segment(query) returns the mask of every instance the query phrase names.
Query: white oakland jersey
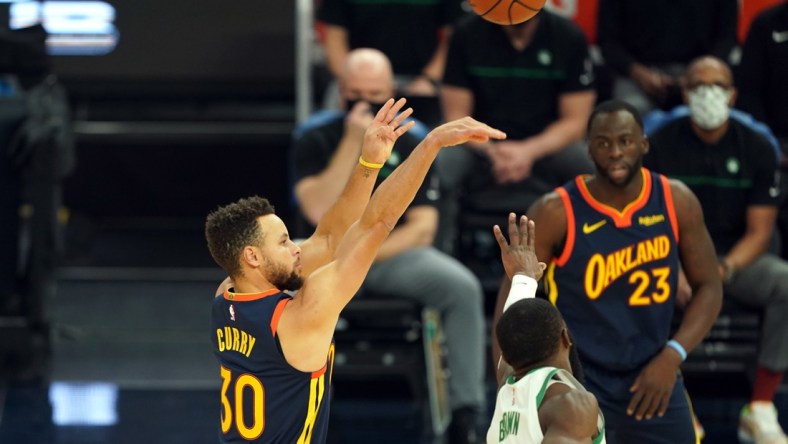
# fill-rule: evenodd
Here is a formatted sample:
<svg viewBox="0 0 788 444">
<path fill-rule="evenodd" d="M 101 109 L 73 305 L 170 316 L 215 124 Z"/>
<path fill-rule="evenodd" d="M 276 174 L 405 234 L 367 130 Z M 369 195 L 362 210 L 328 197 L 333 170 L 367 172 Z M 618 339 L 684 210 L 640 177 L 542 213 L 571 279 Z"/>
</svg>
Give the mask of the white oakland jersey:
<svg viewBox="0 0 788 444">
<path fill-rule="evenodd" d="M 536 444 L 541 443 L 544 437 L 538 415 L 538 409 L 542 402 L 548 387 L 555 383 L 561 383 L 580 390 L 586 389 L 567 371 L 553 367 L 542 367 L 532 370 L 519 380 L 510 377 L 499 390 L 497 396 L 494 415 L 487 434 L 487 444 Z M 594 439 L 594 444 L 605 444 L 604 431 L 604 421 L 600 411 L 598 422 L 599 435 Z"/>
</svg>

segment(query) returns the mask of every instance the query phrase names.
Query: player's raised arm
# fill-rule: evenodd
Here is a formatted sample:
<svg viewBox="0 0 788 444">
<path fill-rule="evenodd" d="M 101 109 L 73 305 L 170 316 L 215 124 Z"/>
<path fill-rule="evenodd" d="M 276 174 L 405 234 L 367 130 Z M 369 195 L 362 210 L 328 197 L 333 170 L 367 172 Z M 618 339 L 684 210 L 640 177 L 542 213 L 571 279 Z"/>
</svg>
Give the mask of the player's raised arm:
<svg viewBox="0 0 788 444">
<path fill-rule="evenodd" d="M 429 133 L 407 158 L 376 190 L 358 222 L 352 226 L 343 239 L 335 255 L 335 260 L 308 277 L 301 291 L 285 308 L 279 326 L 280 337 L 285 339 L 282 344 L 285 355 L 296 368 L 311 368 L 325 361 L 324 356 L 331 339 L 340 312 L 360 287 L 381 245 L 413 199 L 441 148 L 460 144 L 470 141 L 485 141 L 491 138 L 504 139 L 505 134 L 471 118 L 467 117 L 440 126 Z M 405 131 L 393 124 L 395 116 L 389 115 L 385 120 L 377 121 L 367 131 L 364 144 L 379 144 L 390 151 L 393 142 Z M 310 362 L 294 362 L 290 356 L 302 356 Z"/>
<path fill-rule="evenodd" d="M 538 260 L 545 264 L 553 260 L 553 253 L 556 244 L 562 241 L 566 227 L 566 219 L 563 204 L 557 193 L 551 192 L 542 197 L 528 209 L 527 218 L 539 227 L 539 236 L 533 238 L 534 246 L 534 251 Z M 496 324 L 502 313 L 511 287 L 511 279 L 507 269 L 507 274 L 503 277 L 498 293 L 494 310 L 492 326 Z M 497 366 L 500 360 L 501 352 L 496 338 L 493 333 L 491 350 L 493 366 Z M 499 384 L 504 381 L 505 373 L 498 372 L 497 377 Z"/>
<path fill-rule="evenodd" d="M 339 197 L 320 220 L 313 235 L 301 244 L 303 273 L 306 277 L 317 268 L 329 262 L 333 257 L 336 249 L 350 225 L 358 219 L 366 207 L 375 184 L 380 168 L 389 158 L 395 141 L 412 127 L 415 122 L 401 123 L 413 113 L 410 107 L 400 113 L 407 100 L 403 98 L 396 101 L 390 99 L 378 110 L 371 127 L 378 128 L 385 125 L 394 130 L 385 138 L 368 142 L 366 138 L 361 150 L 361 155 L 357 164 Z"/>
</svg>

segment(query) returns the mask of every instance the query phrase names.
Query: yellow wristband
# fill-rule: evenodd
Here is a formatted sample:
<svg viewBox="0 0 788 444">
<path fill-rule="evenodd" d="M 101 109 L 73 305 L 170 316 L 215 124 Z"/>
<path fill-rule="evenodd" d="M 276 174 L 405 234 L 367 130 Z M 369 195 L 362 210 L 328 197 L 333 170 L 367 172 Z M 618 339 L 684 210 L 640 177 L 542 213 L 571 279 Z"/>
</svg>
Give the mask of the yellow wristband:
<svg viewBox="0 0 788 444">
<path fill-rule="evenodd" d="M 368 168 L 377 169 L 381 169 L 384 165 L 384 163 L 372 163 L 365 161 L 360 155 L 359 159 L 359 163 L 363 166 Z"/>
</svg>

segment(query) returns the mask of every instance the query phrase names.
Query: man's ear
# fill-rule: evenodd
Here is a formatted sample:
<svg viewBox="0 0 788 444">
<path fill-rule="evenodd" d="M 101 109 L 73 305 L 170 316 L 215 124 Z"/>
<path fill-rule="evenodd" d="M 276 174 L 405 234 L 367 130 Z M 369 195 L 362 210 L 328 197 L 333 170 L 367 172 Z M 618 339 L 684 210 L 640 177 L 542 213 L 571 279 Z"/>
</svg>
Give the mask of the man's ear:
<svg viewBox="0 0 788 444">
<path fill-rule="evenodd" d="M 570 348 L 573 344 L 569 335 L 567 327 L 562 328 L 561 337 L 562 343 L 566 349 Z"/>
<path fill-rule="evenodd" d="M 245 246 L 242 252 L 242 260 L 252 267 L 256 267 L 260 265 L 261 255 L 258 249 L 254 247 L 250 246 Z"/>
<path fill-rule="evenodd" d="M 734 105 L 736 101 L 738 93 L 738 91 L 735 87 L 731 87 L 730 92 L 730 97 L 728 101 L 728 106 L 732 108 L 733 108 Z"/>
</svg>

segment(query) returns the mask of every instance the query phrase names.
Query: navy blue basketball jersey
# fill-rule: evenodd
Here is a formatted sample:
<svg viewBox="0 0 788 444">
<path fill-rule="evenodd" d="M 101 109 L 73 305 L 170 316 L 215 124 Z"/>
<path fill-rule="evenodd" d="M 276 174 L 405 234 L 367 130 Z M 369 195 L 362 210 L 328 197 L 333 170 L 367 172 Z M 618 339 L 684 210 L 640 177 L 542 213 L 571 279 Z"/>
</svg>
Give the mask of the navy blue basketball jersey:
<svg viewBox="0 0 788 444">
<path fill-rule="evenodd" d="M 643 187 L 637 199 L 620 211 L 599 202 L 593 198 L 586 185 L 587 176 L 581 176 L 556 190 L 563 202 L 567 221 L 566 239 L 560 256 L 552 259 L 546 274 L 546 286 L 549 299 L 561 312 L 577 344 L 581 360 L 613 371 L 630 371 L 641 367 L 666 345 L 674 309 L 679 267 L 678 244 L 678 228 L 669 184 L 667 178 L 642 168 Z"/>
<path fill-rule="evenodd" d="M 324 369 L 311 373 L 299 371 L 286 362 L 277 338 L 276 329 L 281 314 L 285 306 L 292 298 L 287 294 L 274 289 L 263 293 L 249 294 L 226 292 L 214 299 L 211 318 L 211 339 L 214 353 L 220 365 L 221 380 L 220 443 L 272 443 L 301 444 L 325 442 L 328 426 L 332 368 L 334 355 L 334 344 L 329 348 Z"/>
</svg>

